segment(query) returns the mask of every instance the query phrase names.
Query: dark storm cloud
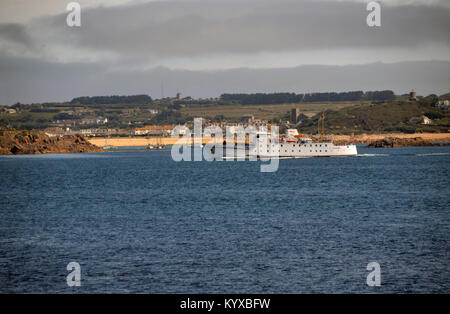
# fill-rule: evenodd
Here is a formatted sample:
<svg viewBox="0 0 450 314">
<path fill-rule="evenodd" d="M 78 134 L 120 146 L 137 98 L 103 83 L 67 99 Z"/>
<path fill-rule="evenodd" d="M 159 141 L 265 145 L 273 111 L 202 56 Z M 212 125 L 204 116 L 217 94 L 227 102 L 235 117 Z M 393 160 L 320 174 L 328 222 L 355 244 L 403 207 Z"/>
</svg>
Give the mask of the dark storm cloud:
<svg viewBox="0 0 450 314">
<path fill-rule="evenodd" d="M 31 47 L 33 42 L 32 39 L 28 33 L 25 26 L 24 26 L 20 24 L 13 23 L 9 23 L 7 24 L 0 24 L 0 39 L 2 39 L 15 43 Z"/>
<path fill-rule="evenodd" d="M 367 11 L 365 3 L 326 1 L 274 1 L 264 0 L 258 1 L 242 0 L 240 1 L 209 1 L 153 2 L 136 5 L 109 7 L 100 7 L 82 10 L 82 27 L 77 29 L 65 26 L 66 14 L 44 19 L 34 23 L 33 28 L 49 41 L 45 44 L 60 43 L 96 50 L 116 53 L 123 57 L 136 56 L 188 56 L 212 53 L 251 53 L 263 51 L 294 51 L 322 49 L 353 48 L 413 47 L 428 43 L 450 44 L 450 8 L 422 5 L 406 6 L 382 6 L 382 27 L 378 29 L 369 28 L 366 24 Z M 10 26 L 2 26 L 9 30 L 0 34 L 14 40 L 23 40 L 27 38 L 23 31 Z"/>
<path fill-rule="evenodd" d="M 83 27 L 74 35 L 78 43 L 83 46 L 126 54 L 189 55 L 216 52 L 243 53 L 247 52 L 371 47 L 411 47 L 430 42 L 450 44 L 450 10 L 442 7 L 416 6 L 391 6 L 382 8 L 382 28 L 372 29 L 366 26 L 367 11 L 364 3 L 317 1 L 190 1 L 188 2 L 173 2 L 151 3 L 126 7 L 98 8 L 86 11 L 83 17 Z"/>
</svg>

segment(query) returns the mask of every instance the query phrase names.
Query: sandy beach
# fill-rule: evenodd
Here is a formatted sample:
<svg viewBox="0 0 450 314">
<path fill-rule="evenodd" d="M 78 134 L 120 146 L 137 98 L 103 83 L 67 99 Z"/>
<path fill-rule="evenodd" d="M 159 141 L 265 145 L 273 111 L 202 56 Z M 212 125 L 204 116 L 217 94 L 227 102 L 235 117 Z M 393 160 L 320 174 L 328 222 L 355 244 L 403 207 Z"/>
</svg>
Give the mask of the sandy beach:
<svg viewBox="0 0 450 314">
<path fill-rule="evenodd" d="M 415 133 L 411 134 L 395 133 L 391 133 L 387 134 L 364 134 L 352 136 L 350 135 L 328 135 L 327 137 L 338 143 L 352 143 L 356 144 L 361 143 L 369 143 L 389 137 L 404 139 L 408 139 L 420 137 L 425 141 L 436 142 L 450 142 L 450 133 Z M 130 137 L 113 138 L 95 137 L 97 138 L 89 138 L 88 141 L 93 144 L 100 147 L 108 146 L 123 147 L 148 146 L 149 145 L 174 145 L 179 139 L 185 144 L 190 144 L 189 140 L 185 140 L 178 138 L 167 137 L 161 138 Z M 202 138 L 203 143 L 211 142 L 212 138 Z"/>
<path fill-rule="evenodd" d="M 153 145 L 172 145 L 178 142 L 180 144 L 185 144 L 187 145 L 192 143 L 192 140 L 180 138 L 165 137 L 161 138 L 152 137 L 148 138 L 144 137 L 121 137 L 113 138 L 98 137 L 94 138 L 89 138 L 88 141 L 93 144 L 100 147 L 108 146 L 123 147 L 135 147 Z M 205 143 L 209 142 L 213 139 L 209 138 L 203 138 L 201 142 Z"/>
</svg>

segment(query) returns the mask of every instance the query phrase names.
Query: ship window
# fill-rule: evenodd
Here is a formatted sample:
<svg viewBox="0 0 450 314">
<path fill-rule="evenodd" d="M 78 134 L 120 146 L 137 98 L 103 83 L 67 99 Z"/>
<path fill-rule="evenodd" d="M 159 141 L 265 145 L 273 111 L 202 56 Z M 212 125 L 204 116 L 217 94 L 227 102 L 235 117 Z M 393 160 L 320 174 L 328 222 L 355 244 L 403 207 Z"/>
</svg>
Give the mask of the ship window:
<svg viewBox="0 0 450 314">
<path fill-rule="evenodd" d="M 324 151 L 327 152 L 327 150 Z"/>
<path fill-rule="evenodd" d="M 327 144 L 325 144 L 325 147 L 327 147 Z"/>
<path fill-rule="evenodd" d="M 309 151 L 312 152 L 312 150 Z"/>
<path fill-rule="evenodd" d="M 319 146 L 321 147 L 323 145 L 320 144 Z"/>
</svg>

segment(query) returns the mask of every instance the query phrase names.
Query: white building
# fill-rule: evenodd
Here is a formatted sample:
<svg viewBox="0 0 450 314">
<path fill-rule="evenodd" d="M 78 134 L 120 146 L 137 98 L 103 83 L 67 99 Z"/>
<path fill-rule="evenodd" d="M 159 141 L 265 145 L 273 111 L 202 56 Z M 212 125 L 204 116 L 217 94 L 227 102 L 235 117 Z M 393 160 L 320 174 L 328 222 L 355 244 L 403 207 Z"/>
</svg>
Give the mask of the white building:
<svg viewBox="0 0 450 314">
<path fill-rule="evenodd" d="M 425 124 L 427 125 L 432 123 L 433 121 L 429 118 L 423 115 L 419 117 L 414 117 L 409 120 L 408 123 L 411 124 Z"/>
<path fill-rule="evenodd" d="M 287 129 L 286 132 L 286 134 L 288 138 L 290 137 L 294 137 L 299 135 L 298 131 L 296 130 L 298 129 Z"/>
<path fill-rule="evenodd" d="M 450 101 L 448 100 L 442 100 L 438 101 L 435 105 L 435 107 L 437 107 L 443 110 L 448 110 L 450 107 Z"/>
<path fill-rule="evenodd" d="M 95 118 L 86 118 L 81 120 L 80 123 L 80 124 L 85 125 L 95 124 L 99 125 L 103 125 L 107 123 L 109 119 L 101 117 L 97 117 Z"/>
<path fill-rule="evenodd" d="M 4 108 L 1 110 L 5 113 L 10 114 L 15 114 L 17 111 L 15 109 L 11 108 Z"/>
</svg>

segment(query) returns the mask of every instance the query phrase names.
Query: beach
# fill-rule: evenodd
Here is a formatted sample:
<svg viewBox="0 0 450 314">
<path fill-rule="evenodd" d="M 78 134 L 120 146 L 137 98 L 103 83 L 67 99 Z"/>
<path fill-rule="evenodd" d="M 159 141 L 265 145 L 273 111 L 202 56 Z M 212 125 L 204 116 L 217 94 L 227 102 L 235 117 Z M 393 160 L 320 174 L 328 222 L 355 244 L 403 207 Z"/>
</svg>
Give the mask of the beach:
<svg viewBox="0 0 450 314">
<path fill-rule="evenodd" d="M 414 133 L 410 134 L 398 133 L 390 133 L 386 134 L 365 134 L 350 136 L 352 135 L 329 135 L 326 137 L 339 144 L 369 144 L 376 141 L 391 137 L 393 138 L 408 139 L 421 138 L 425 141 L 432 143 L 441 142 L 450 142 L 450 133 Z M 108 146 L 123 147 L 127 147 L 155 145 L 172 145 L 180 140 L 182 144 L 190 144 L 191 141 L 182 138 L 162 137 L 115 137 L 111 138 L 101 137 L 94 137 L 87 139 L 90 143 L 100 147 Z M 203 138 L 201 143 L 209 143 L 213 138 Z"/>
</svg>

